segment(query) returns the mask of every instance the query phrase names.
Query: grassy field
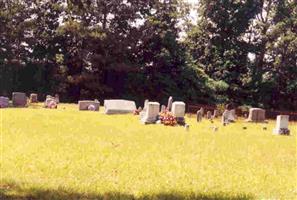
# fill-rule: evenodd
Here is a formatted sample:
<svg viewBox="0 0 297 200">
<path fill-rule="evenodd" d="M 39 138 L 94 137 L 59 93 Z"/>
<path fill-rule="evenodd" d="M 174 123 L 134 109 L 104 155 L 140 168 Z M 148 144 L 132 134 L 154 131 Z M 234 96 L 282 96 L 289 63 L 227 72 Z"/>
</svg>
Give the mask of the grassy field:
<svg viewBox="0 0 297 200">
<path fill-rule="evenodd" d="M 266 130 L 262 130 L 263 124 L 249 124 L 238 122 L 225 127 L 220 125 L 219 120 L 212 124 L 206 120 L 198 124 L 194 118 L 186 118 L 191 127 L 188 132 L 182 127 L 167 127 L 160 125 L 141 125 L 137 116 L 129 115 L 105 115 L 101 112 L 79 112 L 76 105 L 61 104 L 57 110 L 49 110 L 37 107 L 0 109 L 1 125 L 1 172 L 0 199 L 105 199 L 255 199 L 296 199 L 297 194 L 296 159 L 296 140 L 297 124 L 290 123 L 291 136 L 275 136 L 271 133 L 276 122 L 270 121 Z M 214 132 L 210 127 L 214 125 L 219 126 L 218 132 Z M 241 128 L 247 126 L 246 131 Z"/>
</svg>

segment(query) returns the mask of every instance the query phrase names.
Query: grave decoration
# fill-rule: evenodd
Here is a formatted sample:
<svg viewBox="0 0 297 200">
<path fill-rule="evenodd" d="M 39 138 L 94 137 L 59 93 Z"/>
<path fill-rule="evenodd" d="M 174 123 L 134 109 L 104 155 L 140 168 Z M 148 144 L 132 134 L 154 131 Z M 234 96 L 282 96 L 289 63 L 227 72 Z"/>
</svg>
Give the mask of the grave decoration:
<svg viewBox="0 0 297 200">
<path fill-rule="evenodd" d="M 166 111 L 160 113 L 159 116 L 160 121 L 161 119 L 161 123 L 165 125 L 166 126 L 173 126 L 177 125 L 177 121 L 175 116 L 170 112 L 168 110 L 164 110 Z"/>
<path fill-rule="evenodd" d="M 48 96 L 47 94 L 46 99 L 44 103 L 44 107 L 46 108 L 53 109 L 57 109 L 58 103 L 57 103 L 55 98 L 49 95 Z"/>
</svg>

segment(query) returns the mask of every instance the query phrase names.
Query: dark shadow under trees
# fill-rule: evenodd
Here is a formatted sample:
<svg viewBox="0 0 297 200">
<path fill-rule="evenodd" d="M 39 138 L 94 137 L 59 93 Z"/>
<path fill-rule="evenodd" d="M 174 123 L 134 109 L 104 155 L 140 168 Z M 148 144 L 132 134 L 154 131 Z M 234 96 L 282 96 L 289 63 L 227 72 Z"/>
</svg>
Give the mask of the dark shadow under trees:
<svg viewBox="0 0 297 200">
<path fill-rule="evenodd" d="M 5 182 L 0 185 L 0 199 L 3 200 L 60 200 L 64 200 L 68 199 L 75 200 L 110 200 L 114 199 L 127 200 L 148 200 L 152 199 L 157 200 L 182 200 L 186 199 L 193 200 L 247 200 L 254 199 L 253 195 L 247 194 L 238 194 L 216 193 L 210 193 L 206 194 L 197 192 L 198 193 L 187 193 L 175 191 L 169 192 L 159 193 L 145 194 L 139 197 L 129 194 L 122 193 L 115 191 L 111 191 L 103 194 L 91 193 L 81 193 L 74 191 L 62 189 L 45 189 L 34 187 L 27 189 L 22 188 L 21 186 L 15 183 L 11 182 Z"/>
</svg>

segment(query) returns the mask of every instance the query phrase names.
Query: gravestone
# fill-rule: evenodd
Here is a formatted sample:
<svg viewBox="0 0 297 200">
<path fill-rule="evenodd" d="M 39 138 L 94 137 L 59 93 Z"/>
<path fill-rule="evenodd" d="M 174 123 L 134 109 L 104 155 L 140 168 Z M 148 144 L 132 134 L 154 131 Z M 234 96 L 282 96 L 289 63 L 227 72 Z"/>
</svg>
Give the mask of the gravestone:
<svg viewBox="0 0 297 200">
<path fill-rule="evenodd" d="M 201 122 L 203 117 L 201 108 L 200 110 L 197 111 L 197 115 L 196 116 L 197 122 Z"/>
<path fill-rule="evenodd" d="M 1 96 L 0 99 L 0 108 L 5 108 L 9 107 L 9 99 L 10 98 Z"/>
<path fill-rule="evenodd" d="M 245 121 L 250 122 L 265 122 L 265 110 L 260 108 L 250 108 L 249 111 L 249 115 L 247 120 Z"/>
<path fill-rule="evenodd" d="M 172 107 L 172 113 L 175 118 L 176 116 L 176 120 L 178 124 L 184 124 L 185 120 L 184 118 L 185 114 L 185 103 L 183 102 L 177 101 L 179 102 L 173 102 Z"/>
<path fill-rule="evenodd" d="M 289 128 L 288 130 L 289 122 L 289 116 L 287 115 L 278 115 L 277 117 L 276 124 L 276 128 L 273 129 L 273 133 L 277 135 L 289 135 L 290 133 Z"/>
<path fill-rule="evenodd" d="M 212 114 L 211 111 L 207 111 L 206 117 L 207 119 L 211 119 L 212 118 Z"/>
<path fill-rule="evenodd" d="M 146 112 L 146 111 L 149 101 L 147 98 L 144 102 L 144 106 L 142 110 L 139 114 L 140 118 L 140 120 L 143 118 Z"/>
<path fill-rule="evenodd" d="M 47 94 L 46 99 L 44 103 L 44 107 L 47 108 L 53 109 L 57 108 L 57 103 L 55 98 L 49 95 L 48 96 Z"/>
<path fill-rule="evenodd" d="M 222 124 L 225 125 L 230 123 L 229 119 L 230 111 L 226 109 L 223 113 L 222 116 Z"/>
<path fill-rule="evenodd" d="M 217 117 L 218 117 L 218 110 L 214 110 L 213 116 L 212 117 L 213 119 Z"/>
<path fill-rule="evenodd" d="M 104 100 L 105 115 L 106 114 L 122 114 L 133 113 L 136 109 L 136 105 L 134 101 L 125 100 L 119 99 L 114 99 L 112 100 Z"/>
<path fill-rule="evenodd" d="M 172 107 L 173 99 L 171 95 L 168 100 L 167 108 L 169 112 L 170 110 L 171 112 Z"/>
<path fill-rule="evenodd" d="M 161 112 L 165 112 L 166 111 L 166 107 L 167 106 L 163 105 L 161 107 Z"/>
<path fill-rule="evenodd" d="M 202 107 L 200 108 L 202 117 L 204 116 L 204 108 Z"/>
<path fill-rule="evenodd" d="M 79 106 L 79 110 L 82 111 L 86 110 L 95 111 L 99 111 L 100 103 L 101 102 L 87 100 L 83 100 L 78 102 Z"/>
<path fill-rule="evenodd" d="M 144 106 L 143 110 L 146 111 L 149 101 L 147 98 L 144 102 Z"/>
<path fill-rule="evenodd" d="M 31 93 L 30 96 L 30 103 L 38 103 L 38 95 L 35 93 Z"/>
<path fill-rule="evenodd" d="M 60 103 L 60 99 L 58 94 L 55 94 L 55 100 L 58 105 Z"/>
<path fill-rule="evenodd" d="M 146 124 L 148 124 L 155 123 L 158 119 L 158 117 L 160 109 L 160 104 L 157 102 L 148 102 L 146 111 L 145 112 L 141 119 L 142 122 Z"/>
<path fill-rule="evenodd" d="M 18 107 L 25 107 L 27 104 L 27 97 L 25 93 L 17 92 L 13 92 L 12 95 L 12 102 L 13 106 Z"/>
<path fill-rule="evenodd" d="M 229 122 L 234 122 L 236 120 L 236 116 L 235 109 L 231 109 L 229 112 L 228 118 Z"/>
</svg>

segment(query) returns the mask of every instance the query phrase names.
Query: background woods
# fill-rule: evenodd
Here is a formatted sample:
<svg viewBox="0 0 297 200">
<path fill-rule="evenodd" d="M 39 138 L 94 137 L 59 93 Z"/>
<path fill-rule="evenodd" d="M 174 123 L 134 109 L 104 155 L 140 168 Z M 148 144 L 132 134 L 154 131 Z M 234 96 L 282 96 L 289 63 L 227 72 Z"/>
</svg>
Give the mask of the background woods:
<svg viewBox="0 0 297 200">
<path fill-rule="evenodd" d="M 297 2 L 292 0 L 199 0 L 197 8 L 177 0 L 25 0 L 0 0 L 0 95 L 9 95 L 14 91 L 35 92 L 42 94 L 59 93 L 62 100 L 70 102 L 88 98 L 127 98 L 141 102 L 146 98 L 165 102 L 169 95 L 186 102 L 205 103 L 221 103 L 226 101 L 278 109 L 297 109 Z M 198 14 L 197 20 L 188 20 L 190 10 L 196 10 Z"/>
</svg>

